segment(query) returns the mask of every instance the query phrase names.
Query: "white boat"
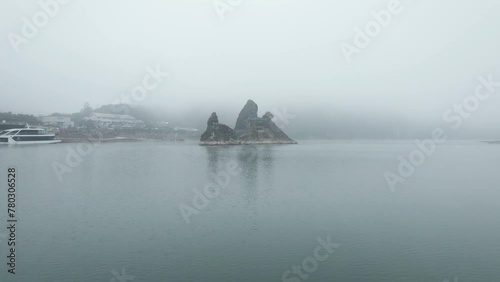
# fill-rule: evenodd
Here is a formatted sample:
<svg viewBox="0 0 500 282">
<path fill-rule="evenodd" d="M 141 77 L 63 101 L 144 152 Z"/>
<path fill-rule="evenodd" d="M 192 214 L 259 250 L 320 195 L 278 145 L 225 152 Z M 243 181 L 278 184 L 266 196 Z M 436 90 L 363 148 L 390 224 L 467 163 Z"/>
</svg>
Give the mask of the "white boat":
<svg viewBox="0 0 500 282">
<path fill-rule="evenodd" d="M 47 132 L 47 129 L 41 128 L 32 128 L 28 127 L 26 128 L 18 128 L 5 130 L 0 132 L 0 144 L 47 144 L 58 143 L 62 141 L 55 139 L 55 134 Z"/>
</svg>

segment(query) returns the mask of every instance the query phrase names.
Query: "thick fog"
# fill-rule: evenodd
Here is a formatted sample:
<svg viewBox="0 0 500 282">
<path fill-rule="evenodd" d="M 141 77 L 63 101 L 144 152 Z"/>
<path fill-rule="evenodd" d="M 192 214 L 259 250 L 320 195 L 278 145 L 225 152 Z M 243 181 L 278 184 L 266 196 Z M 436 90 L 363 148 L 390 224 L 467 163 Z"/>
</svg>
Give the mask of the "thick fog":
<svg viewBox="0 0 500 282">
<path fill-rule="evenodd" d="M 471 1 L 352 0 L 348 1 L 315 0 L 311 1 L 287 0 L 143 0 L 82 0 L 60 1 L 51 6 L 49 0 L 25 0 L 21 1 L 4 1 L 0 10 L 0 74 L 2 78 L 0 111 L 31 114 L 70 113 L 79 111 L 86 101 L 93 107 L 125 101 L 153 70 L 162 72 L 157 81 L 148 81 L 155 86 L 133 104 L 166 112 L 179 123 L 201 128 L 212 111 L 218 112 L 220 121 L 233 127 L 238 112 L 248 99 L 252 99 L 260 106 L 259 114 L 279 111 L 288 116 L 281 124 L 290 135 L 305 138 L 412 138 L 428 136 L 434 127 L 455 127 L 449 135 L 459 138 L 500 138 L 500 86 L 495 93 L 495 83 L 500 80 L 500 16 L 500 2 L 495 0 Z M 479 84 L 484 91 L 492 90 L 491 96 L 479 100 L 458 126 L 455 104 L 462 104 L 466 98 L 475 94 Z M 362 30 L 369 42 L 365 46 L 355 45 L 360 38 L 357 28 Z M 366 26 L 381 17 L 371 31 L 374 36 L 366 36 Z M 45 23 L 41 13 L 47 10 L 51 13 Z M 480 79 L 492 81 L 485 86 Z"/>
</svg>

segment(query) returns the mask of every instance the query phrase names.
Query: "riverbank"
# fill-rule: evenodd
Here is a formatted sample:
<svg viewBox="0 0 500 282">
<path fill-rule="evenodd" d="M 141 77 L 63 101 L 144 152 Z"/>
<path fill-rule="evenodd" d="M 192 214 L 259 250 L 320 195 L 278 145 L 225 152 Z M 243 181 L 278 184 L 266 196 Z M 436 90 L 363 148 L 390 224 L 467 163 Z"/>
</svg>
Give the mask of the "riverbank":
<svg viewBox="0 0 500 282">
<path fill-rule="evenodd" d="M 164 130 L 144 129 L 102 129 L 98 130 L 95 129 L 91 130 L 63 130 L 56 133 L 56 138 L 59 139 L 64 143 L 100 142 L 152 142 L 159 141 L 182 142 L 191 139 L 195 140 L 199 138 L 197 134 Z"/>
<path fill-rule="evenodd" d="M 297 142 L 292 140 L 293 141 L 279 140 L 260 140 L 258 141 L 203 141 L 199 142 L 200 147 L 201 146 L 215 146 L 236 145 L 261 145 L 280 144 L 297 144 Z"/>
<path fill-rule="evenodd" d="M 61 143 L 76 143 L 89 142 L 93 143 L 98 142 L 133 142 L 150 141 L 152 140 L 150 140 L 142 138 L 138 138 L 120 137 L 116 137 L 112 138 L 61 138 Z"/>
</svg>

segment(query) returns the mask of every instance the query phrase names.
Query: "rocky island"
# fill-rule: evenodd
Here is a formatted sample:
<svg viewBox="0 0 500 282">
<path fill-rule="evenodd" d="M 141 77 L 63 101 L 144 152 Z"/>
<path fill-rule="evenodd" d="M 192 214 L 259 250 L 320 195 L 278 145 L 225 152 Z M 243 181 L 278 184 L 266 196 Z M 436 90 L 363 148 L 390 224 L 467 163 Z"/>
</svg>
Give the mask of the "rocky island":
<svg viewBox="0 0 500 282">
<path fill-rule="evenodd" d="M 235 129 L 223 124 L 220 124 L 216 112 L 212 113 L 207 122 L 207 129 L 202 135 L 200 141 L 200 145 L 234 145 L 257 144 L 297 144 L 297 142 L 288 137 L 272 120 L 273 116 L 270 112 L 266 112 L 262 117 L 258 117 L 258 105 L 253 101 L 249 99 L 241 111 L 236 122 Z"/>
</svg>

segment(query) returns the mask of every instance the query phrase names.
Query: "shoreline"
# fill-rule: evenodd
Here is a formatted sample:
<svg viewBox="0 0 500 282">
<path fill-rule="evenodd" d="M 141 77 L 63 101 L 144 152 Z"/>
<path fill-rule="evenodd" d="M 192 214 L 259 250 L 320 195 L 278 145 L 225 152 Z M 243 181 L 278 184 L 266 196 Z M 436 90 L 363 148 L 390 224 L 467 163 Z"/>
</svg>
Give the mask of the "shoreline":
<svg viewBox="0 0 500 282">
<path fill-rule="evenodd" d="M 105 142 L 109 143 L 122 142 L 147 142 L 156 141 L 161 142 L 159 141 L 176 142 L 185 142 L 185 140 L 184 139 L 174 140 L 158 139 L 150 138 L 145 138 L 125 137 L 114 137 L 110 138 L 60 138 L 61 142 L 59 143 L 80 143 L 84 142 L 97 143 L 101 143 Z"/>
<path fill-rule="evenodd" d="M 295 141 L 284 141 L 276 140 L 264 140 L 260 141 L 203 141 L 199 142 L 199 146 L 216 146 L 237 145 L 263 145 L 282 144 L 282 145 L 289 144 L 299 144 Z"/>
</svg>

